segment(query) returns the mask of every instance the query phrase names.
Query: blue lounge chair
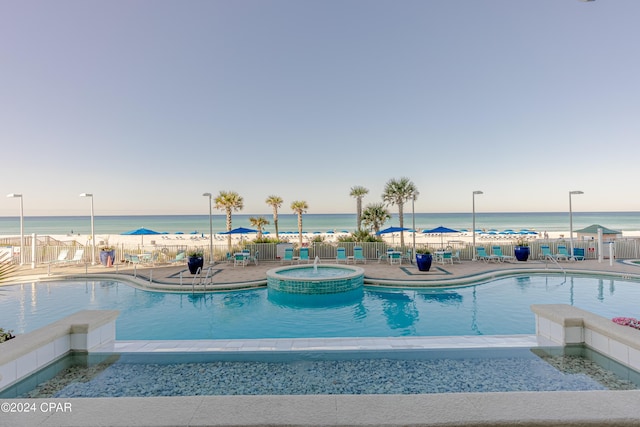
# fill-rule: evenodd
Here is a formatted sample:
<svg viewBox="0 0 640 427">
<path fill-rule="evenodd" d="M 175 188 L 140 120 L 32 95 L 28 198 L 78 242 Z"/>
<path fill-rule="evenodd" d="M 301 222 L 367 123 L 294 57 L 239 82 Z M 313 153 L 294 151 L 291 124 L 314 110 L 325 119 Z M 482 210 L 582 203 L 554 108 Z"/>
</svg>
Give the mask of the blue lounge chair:
<svg viewBox="0 0 640 427">
<path fill-rule="evenodd" d="M 496 262 L 500 262 L 500 260 L 498 256 L 492 254 L 492 255 L 487 254 L 485 248 L 483 247 L 478 247 L 476 248 L 477 254 L 477 258 L 486 262 L 492 261 Z"/>
<path fill-rule="evenodd" d="M 551 253 L 550 248 L 548 245 L 543 245 L 539 248 L 541 248 L 541 253 L 539 257 L 539 259 L 547 259 L 545 258 L 555 259 L 554 255 Z"/>
<path fill-rule="evenodd" d="M 298 263 L 302 262 L 300 261 L 306 261 L 304 262 L 309 263 L 310 259 L 309 258 L 309 248 L 303 247 L 304 248 L 300 248 L 299 253 Z"/>
<path fill-rule="evenodd" d="M 346 251 L 344 247 L 339 247 L 338 249 L 337 247 L 336 259 L 336 263 L 339 263 L 343 261 L 347 264 L 347 260 Z"/>
<path fill-rule="evenodd" d="M 353 260 L 354 264 L 360 261 L 366 264 L 366 259 L 363 254 L 363 248 L 358 246 L 356 246 L 355 248 L 354 246 L 354 251 Z"/>
<path fill-rule="evenodd" d="M 567 261 L 571 260 L 571 256 L 568 252 L 567 247 L 564 245 L 558 245 L 558 252 L 555 256 L 556 260 L 562 260 Z"/>
<path fill-rule="evenodd" d="M 585 259 L 585 249 L 583 248 L 574 248 L 573 251 L 573 259 L 577 261 L 584 261 Z"/>
<path fill-rule="evenodd" d="M 178 252 L 175 258 L 169 261 L 169 263 L 173 264 L 180 263 L 184 263 L 186 260 L 186 253 L 185 251 L 181 251 L 179 252 Z"/>
<path fill-rule="evenodd" d="M 500 246 L 493 246 L 492 249 L 493 254 L 499 257 L 499 261 L 501 262 L 505 262 L 506 261 L 511 262 L 515 261 L 515 257 L 514 256 L 506 255 L 503 254 Z"/>
<path fill-rule="evenodd" d="M 286 261 L 293 263 L 294 259 L 293 254 L 293 248 L 289 247 L 284 249 L 284 255 L 281 261 L 281 263 L 284 263 Z"/>
</svg>

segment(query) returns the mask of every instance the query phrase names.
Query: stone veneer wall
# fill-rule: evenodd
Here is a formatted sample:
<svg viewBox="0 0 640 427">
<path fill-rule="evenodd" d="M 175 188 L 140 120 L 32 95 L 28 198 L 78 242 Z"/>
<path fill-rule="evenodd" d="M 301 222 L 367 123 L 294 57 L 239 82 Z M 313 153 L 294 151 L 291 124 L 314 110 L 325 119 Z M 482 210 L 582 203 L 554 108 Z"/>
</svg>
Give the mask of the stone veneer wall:
<svg viewBox="0 0 640 427">
<path fill-rule="evenodd" d="M 584 344 L 597 351 L 635 370 L 640 371 L 640 330 L 616 324 L 612 320 L 572 306 L 563 304 L 551 304 L 547 305 L 532 305 L 531 310 L 535 313 L 537 335 L 543 337 L 561 345 Z"/>
<path fill-rule="evenodd" d="M 115 321 L 120 312 L 108 310 L 101 311 L 95 310 L 83 310 L 34 331 L 19 336 L 0 344 L 0 390 L 20 380 L 66 354 L 70 351 L 88 351 L 94 348 L 115 340 Z"/>
</svg>

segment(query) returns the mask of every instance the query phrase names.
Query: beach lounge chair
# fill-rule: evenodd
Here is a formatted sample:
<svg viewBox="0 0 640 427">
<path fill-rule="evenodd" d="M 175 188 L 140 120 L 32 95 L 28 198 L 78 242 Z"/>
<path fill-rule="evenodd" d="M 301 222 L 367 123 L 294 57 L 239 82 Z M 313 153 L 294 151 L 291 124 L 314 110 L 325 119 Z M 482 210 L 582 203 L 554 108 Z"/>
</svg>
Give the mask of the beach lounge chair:
<svg viewBox="0 0 640 427">
<path fill-rule="evenodd" d="M 554 255 L 551 253 L 550 248 L 548 245 L 542 245 L 541 248 L 541 253 L 539 257 L 539 259 L 547 259 L 545 258 L 555 259 Z"/>
<path fill-rule="evenodd" d="M 492 251 L 494 255 L 498 256 L 500 261 L 503 262 L 508 261 L 506 262 L 511 262 L 515 261 L 515 257 L 514 256 L 506 255 L 503 254 L 500 246 L 492 246 Z"/>
<path fill-rule="evenodd" d="M 354 264 L 360 261 L 366 264 L 366 259 L 363 254 L 363 248 L 358 246 L 356 246 L 355 248 L 354 246 L 354 251 L 353 260 Z"/>
<path fill-rule="evenodd" d="M 572 259 L 571 255 L 569 254 L 566 246 L 564 245 L 558 245 L 558 253 L 554 255 L 557 261 L 563 260 L 568 261 Z"/>
<path fill-rule="evenodd" d="M 61 250 L 56 260 L 50 261 L 45 264 L 52 264 L 63 263 L 67 261 L 66 257 L 67 258 L 69 250 L 68 249 L 65 249 Z"/>
<path fill-rule="evenodd" d="M 485 248 L 480 246 L 476 248 L 477 254 L 477 258 L 486 262 L 492 261 L 496 262 L 500 262 L 500 260 L 498 256 L 492 254 L 492 255 L 487 254 Z"/>
<path fill-rule="evenodd" d="M 126 254 L 124 255 L 125 263 L 134 264 L 140 264 L 140 259 L 138 255 L 128 254 Z"/>
<path fill-rule="evenodd" d="M 304 262 L 309 263 L 310 259 L 309 258 L 309 248 L 305 247 L 301 248 L 300 247 L 299 254 L 298 263 L 302 262 L 300 261 L 306 261 Z"/>
<path fill-rule="evenodd" d="M 573 259 L 577 261 L 584 261 L 585 259 L 585 249 L 583 248 L 574 248 L 573 251 Z"/>
<path fill-rule="evenodd" d="M 287 247 L 284 251 L 284 255 L 282 259 L 281 258 L 281 263 L 283 263 L 286 261 L 293 263 L 294 259 L 293 254 L 293 248 L 291 247 Z"/>
<path fill-rule="evenodd" d="M 82 262 L 84 255 L 84 249 L 77 249 L 75 253 L 73 258 L 69 260 L 65 260 L 65 263 L 78 263 Z"/>
<path fill-rule="evenodd" d="M 347 260 L 346 251 L 344 247 L 339 247 L 338 249 L 337 247 L 336 259 L 336 263 L 339 263 L 343 261 L 347 264 Z"/>
<path fill-rule="evenodd" d="M 180 263 L 184 263 L 186 260 L 186 253 L 185 251 L 182 251 L 178 252 L 175 258 L 171 260 L 169 260 L 169 263 L 173 264 Z"/>
</svg>

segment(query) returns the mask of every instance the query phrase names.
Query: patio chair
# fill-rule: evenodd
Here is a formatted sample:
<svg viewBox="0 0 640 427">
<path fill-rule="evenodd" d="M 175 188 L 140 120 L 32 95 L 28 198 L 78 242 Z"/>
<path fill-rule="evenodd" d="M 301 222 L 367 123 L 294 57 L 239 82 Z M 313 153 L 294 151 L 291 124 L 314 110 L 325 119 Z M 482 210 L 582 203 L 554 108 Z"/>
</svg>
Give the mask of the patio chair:
<svg viewBox="0 0 640 427">
<path fill-rule="evenodd" d="M 376 254 L 378 261 L 379 264 L 381 260 L 388 260 L 390 256 L 390 253 L 394 251 L 392 250 L 394 249 L 388 248 L 385 253 L 382 253 L 382 255 L 378 249 L 376 250 Z"/>
<path fill-rule="evenodd" d="M 558 252 L 555 256 L 556 260 L 560 261 L 561 260 L 567 261 L 572 260 L 571 256 L 568 252 L 567 247 L 564 245 L 558 245 Z"/>
<path fill-rule="evenodd" d="M 453 261 L 452 252 L 448 251 L 444 251 L 438 259 L 439 262 L 444 265 L 445 264 L 450 263 L 448 264 L 453 264 Z"/>
<path fill-rule="evenodd" d="M 539 255 L 539 259 L 547 259 L 545 258 L 555 259 L 555 256 L 551 253 L 550 248 L 548 245 L 541 245 L 541 254 Z"/>
<path fill-rule="evenodd" d="M 402 261 L 402 253 L 397 251 L 393 251 L 389 253 L 389 263 L 392 264 L 397 264 L 401 265 Z"/>
<path fill-rule="evenodd" d="M 347 264 L 347 260 L 346 251 L 344 247 L 339 247 L 338 249 L 337 247 L 336 259 L 336 263 L 339 263 L 343 261 Z"/>
<path fill-rule="evenodd" d="M 494 255 L 498 256 L 500 261 L 503 262 L 508 261 L 506 262 L 511 262 L 515 261 L 515 257 L 513 256 L 508 255 L 504 255 L 500 246 L 492 246 L 492 251 Z"/>
<path fill-rule="evenodd" d="M 485 248 L 480 246 L 476 248 L 477 254 L 477 258 L 486 262 L 494 261 L 495 262 L 500 262 L 500 260 L 498 256 L 493 254 L 490 255 L 486 253 L 486 252 Z"/>
<path fill-rule="evenodd" d="M 456 262 L 461 263 L 460 255 L 460 251 L 458 250 L 457 249 L 455 253 L 452 253 L 452 264 L 454 261 L 458 261 Z"/>
<path fill-rule="evenodd" d="M 285 248 L 283 258 L 281 259 L 281 263 L 283 263 L 286 261 L 287 261 L 293 264 L 294 259 L 293 254 L 293 248 L 289 247 L 287 248 Z"/>
<path fill-rule="evenodd" d="M 583 248 L 574 248 L 573 251 L 573 259 L 577 261 L 584 261 L 585 259 L 585 249 Z"/>
<path fill-rule="evenodd" d="M 237 253 L 235 254 L 234 255 L 234 267 L 241 264 L 244 268 L 248 262 L 248 256 L 244 253 Z"/>
<path fill-rule="evenodd" d="M 298 263 L 302 262 L 300 261 L 306 261 L 304 262 L 308 263 L 310 262 L 309 253 L 309 248 L 305 247 L 301 248 L 300 247 L 299 254 Z"/>
<path fill-rule="evenodd" d="M 353 260 L 354 264 L 360 261 L 366 264 L 366 259 L 363 254 L 363 248 L 358 246 L 356 246 L 355 248 L 354 246 L 354 251 Z"/>
<path fill-rule="evenodd" d="M 67 261 L 66 257 L 67 258 L 69 250 L 68 249 L 65 249 L 61 250 L 56 260 L 54 260 L 46 262 L 46 264 L 52 264 L 63 263 Z"/>
<path fill-rule="evenodd" d="M 255 265 L 258 265 L 259 253 L 259 252 L 260 251 L 256 250 L 253 256 L 249 256 L 248 262 L 252 262 L 253 261 Z"/>
</svg>

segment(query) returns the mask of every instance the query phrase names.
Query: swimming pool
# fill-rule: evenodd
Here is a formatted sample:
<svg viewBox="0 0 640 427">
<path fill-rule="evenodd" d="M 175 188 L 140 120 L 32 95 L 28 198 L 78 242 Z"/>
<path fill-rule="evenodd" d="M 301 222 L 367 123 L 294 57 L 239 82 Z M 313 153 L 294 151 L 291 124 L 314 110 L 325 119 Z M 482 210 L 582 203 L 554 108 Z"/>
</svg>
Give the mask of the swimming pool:
<svg viewBox="0 0 640 427">
<path fill-rule="evenodd" d="M 429 290 L 384 289 L 368 287 L 332 298 L 328 295 L 295 297 L 270 294 L 267 289 L 201 294 L 150 292 L 112 281 L 52 282 L 16 285 L 0 288 L 0 326 L 19 334 L 36 329 L 82 309 L 115 309 L 121 312 L 116 324 L 116 337 L 120 340 L 223 339 L 333 337 L 379 337 L 535 334 L 534 317 L 529 308 L 531 304 L 570 304 L 609 318 L 619 316 L 637 317 L 637 308 L 640 304 L 640 283 L 612 278 L 552 275 L 523 275 L 460 288 Z"/>
</svg>

